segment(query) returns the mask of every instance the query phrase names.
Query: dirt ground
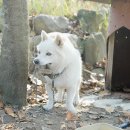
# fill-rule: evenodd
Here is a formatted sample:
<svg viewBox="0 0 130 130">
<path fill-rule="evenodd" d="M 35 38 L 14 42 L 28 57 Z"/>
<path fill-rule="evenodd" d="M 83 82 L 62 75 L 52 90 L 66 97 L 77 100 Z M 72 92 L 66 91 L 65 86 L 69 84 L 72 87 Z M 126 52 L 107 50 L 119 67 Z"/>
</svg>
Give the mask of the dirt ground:
<svg viewBox="0 0 130 130">
<path fill-rule="evenodd" d="M 73 115 L 67 111 L 65 106 L 65 102 L 61 103 L 55 103 L 54 107 L 52 110 L 48 111 L 43 110 L 43 105 L 46 104 L 48 98 L 43 84 L 39 81 L 37 79 L 37 84 L 35 79 L 30 78 L 27 87 L 27 106 L 23 107 L 20 111 L 17 106 L 5 106 L 1 100 L 0 103 L 0 130 L 75 130 L 75 129 L 80 127 L 97 123 L 107 123 L 118 127 L 124 123 L 128 123 L 129 124 L 126 130 L 130 130 L 130 93 L 116 93 L 109 93 L 111 92 L 105 90 L 104 85 L 104 76 L 96 75 L 88 71 L 86 72 L 90 74 L 91 74 L 90 79 L 82 82 L 80 93 L 81 100 L 80 104 L 76 107 L 78 112 L 77 115 Z M 116 105 L 117 104 L 116 108 L 114 105 Z M 65 101 L 65 97 L 64 95 L 64 99 Z M 105 102 L 109 102 L 108 104 Z M 125 109 L 122 108 L 124 107 Z"/>
<path fill-rule="evenodd" d="M 115 126 L 118 126 L 126 121 L 130 119 L 130 111 L 123 111 L 119 106 L 115 109 L 109 108 L 110 109 L 98 108 L 92 105 L 81 105 L 77 106 L 78 114 L 72 118 L 71 119 L 73 120 L 67 120 L 66 117 L 67 111 L 64 105 L 65 104 L 56 103 L 54 108 L 50 111 L 46 111 L 42 109 L 42 105 L 46 103 L 47 97 L 45 93 L 44 94 L 44 99 L 42 99 L 38 100 L 39 97 L 37 96 L 37 102 L 35 97 L 34 99 L 35 94 L 32 91 L 30 92 L 33 93 L 33 97 L 31 93 L 31 95 L 33 98 L 29 97 L 28 98 L 28 105 L 21 110 L 21 111 L 14 107 L 4 106 L 1 101 L 0 106 L 1 107 L 0 114 L 0 130 L 74 130 L 79 127 L 85 126 L 85 125 L 103 122 L 103 123 L 107 123 L 111 124 Z M 130 103 L 130 93 L 115 93 L 111 94 L 103 90 L 104 91 L 98 91 L 98 92 L 93 89 L 90 89 L 80 93 L 81 97 L 81 98 L 87 96 L 94 95 L 99 96 L 100 94 L 100 99 L 122 99 L 126 102 Z M 128 126 L 126 130 L 130 130 L 130 126 L 129 128 Z M 37 95 L 40 95 L 39 93 L 37 91 Z"/>
<path fill-rule="evenodd" d="M 64 99 L 65 101 L 65 95 L 64 98 L 63 103 L 55 103 L 54 107 L 52 110 L 48 111 L 43 110 L 43 105 L 46 104 L 48 98 L 45 89 L 44 84 L 40 81 L 30 76 L 29 81 L 27 87 L 27 106 L 26 106 L 19 110 L 17 106 L 5 106 L 1 100 L 0 103 L 0 130 L 75 130 L 75 129 L 80 127 L 97 123 L 107 123 L 118 127 L 124 123 L 128 123 L 129 124 L 126 130 L 130 130 L 130 93 L 116 93 L 109 93 L 111 92 L 105 90 L 104 83 L 104 76 L 100 75 L 95 75 L 95 74 L 91 72 L 86 70 L 86 72 L 90 75 L 87 81 L 85 79 L 82 83 L 80 93 L 81 100 L 80 104 L 76 107 L 78 112 L 77 115 L 73 115 L 66 110 L 65 104 Z"/>
</svg>

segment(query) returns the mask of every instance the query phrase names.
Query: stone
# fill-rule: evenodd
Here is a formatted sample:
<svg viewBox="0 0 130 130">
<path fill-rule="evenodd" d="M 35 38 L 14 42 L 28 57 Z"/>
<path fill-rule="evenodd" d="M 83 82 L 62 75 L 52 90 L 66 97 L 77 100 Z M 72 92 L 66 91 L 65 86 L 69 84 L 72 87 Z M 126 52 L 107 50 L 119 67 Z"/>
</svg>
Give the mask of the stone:
<svg viewBox="0 0 130 130">
<path fill-rule="evenodd" d="M 101 68 L 95 68 L 97 69 L 93 69 L 92 72 L 93 73 L 95 73 L 99 75 L 100 74 L 105 75 L 105 71 Z"/>
<path fill-rule="evenodd" d="M 60 16 L 53 16 L 41 14 L 37 16 L 34 18 L 34 30 L 37 36 L 38 35 L 42 32 L 40 31 L 43 30 L 47 32 L 47 33 L 52 32 L 66 32 L 67 29 L 69 25 L 69 21 L 66 17 Z"/>
<path fill-rule="evenodd" d="M 88 33 L 96 32 L 100 31 L 100 30 L 106 19 L 106 12 L 104 10 L 100 11 L 96 11 L 90 10 L 92 11 L 88 10 L 82 9 L 78 11 L 77 16 L 78 19 L 82 30 L 85 31 L 90 32 Z M 108 27 L 104 28 L 107 29 L 107 28 Z"/>
<path fill-rule="evenodd" d="M 77 44 L 77 45 L 81 55 L 83 55 L 84 51 L 84 40 L 79 38 L 78 37 Z"/>
<path fill-rule="evenodd" d="M 0 111 L 0 115 L 1 117 L 5 115 L 5 112 L 2 108 Z"/>
<path fill-rule="evenodd" d="M 13 118 L 13 117 L 8 115 L 4 115 L 2 118 L 2 123 L 6 124 L 9 123 L 15 122 L 15 118 Z"/>
<path fill-rule="evenodd" d="M 82 41 L 84 45 L 84 50 L 85 48 L 84 53 L 84 61 L 85 63 L 89 63 L 93 65 L 97 62 L 100 61 L 105 57 L 106 57 L 106 42 L 104 37 L 102 33 L 100 32 L 96 33 L 91 34 L 87 39 L 86 39 Z"/>
</svg>

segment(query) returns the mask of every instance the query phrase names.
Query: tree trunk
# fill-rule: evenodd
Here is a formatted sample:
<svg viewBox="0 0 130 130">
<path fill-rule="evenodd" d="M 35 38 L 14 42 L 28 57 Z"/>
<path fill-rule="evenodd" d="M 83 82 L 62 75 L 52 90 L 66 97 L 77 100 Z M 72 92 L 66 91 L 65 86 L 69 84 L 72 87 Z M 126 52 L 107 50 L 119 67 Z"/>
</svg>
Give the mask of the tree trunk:
<svg viewBox="0 0 130 130">
<path fill-rule="evenodd" d="M 28 34 L 28 15 L 27 4 L 27 0 L 3 0 L 5 21 L 3 35 L 1 51 L 0 62 L 0 91 L 1 97 L 4 102 L 4 103 L 9 104 L 15 105 L 22 106 L 26 104 L 26 91 L 28 72 L 28 45 L 29 41 Z"/>
</svg>

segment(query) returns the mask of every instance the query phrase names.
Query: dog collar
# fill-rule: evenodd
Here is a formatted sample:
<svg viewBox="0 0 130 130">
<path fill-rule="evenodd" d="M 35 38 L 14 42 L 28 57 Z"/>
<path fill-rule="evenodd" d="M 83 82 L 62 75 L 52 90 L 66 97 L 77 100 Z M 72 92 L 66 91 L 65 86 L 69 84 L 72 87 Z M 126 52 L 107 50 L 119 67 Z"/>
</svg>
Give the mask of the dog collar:
<svg viewBox="0 0 130 130">
<path fill-rule="evenodd" d="M 49 77 L 49 78 L 54 80 L 55 79 L 64 73 L 64 72 L 66 68 L 64 68 L 62 72 L 56 74 L 50 73 L 52 74 L 44 74 Z"/>
</svg>

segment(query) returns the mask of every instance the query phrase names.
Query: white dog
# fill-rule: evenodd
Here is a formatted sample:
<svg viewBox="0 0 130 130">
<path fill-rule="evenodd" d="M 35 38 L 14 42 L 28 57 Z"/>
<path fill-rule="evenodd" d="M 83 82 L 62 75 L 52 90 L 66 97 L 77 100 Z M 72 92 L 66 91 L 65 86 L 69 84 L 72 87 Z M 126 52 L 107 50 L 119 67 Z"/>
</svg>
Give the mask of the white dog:
<svg viewBox="0 0 130 130">
<path fill-rule="evenodd" d="M 42 31 L 41 34 L 41 41 L 39 45 L 37 47 L 38 54 L 36 58 L 34 59 L 34 63 L 38 65 L 46 65 L 52 72 L 52 77 L 45 76 L 47 82 L 46 84 L 46 88 L 48 96 L 48 101 L 46 105 L 44 106 L 43 106 L 45 110 L 49 110 L 53 108 L 54 103 L 54 99 L 52 87 L 54 87 L 56 88 L 58 92 L 58 96 L 57 99 L 58 101 L 62 100 L 62 98 L 64 90 L 66 90 L 67 94 L 66 104 L 68 111 L 73 112 L 71 113 L 76 113 L 76 110 L 74 106 L 74 103 L 78 103 L 79 101 L 79 92 L 82 74 L 82 63 L 79 51 L 75 48 L 68 38 L 66 37 L 61 33 L 57 33 L 57 35 L 54 39 L 50 36 L 44 31 Z"/>
</svg>

